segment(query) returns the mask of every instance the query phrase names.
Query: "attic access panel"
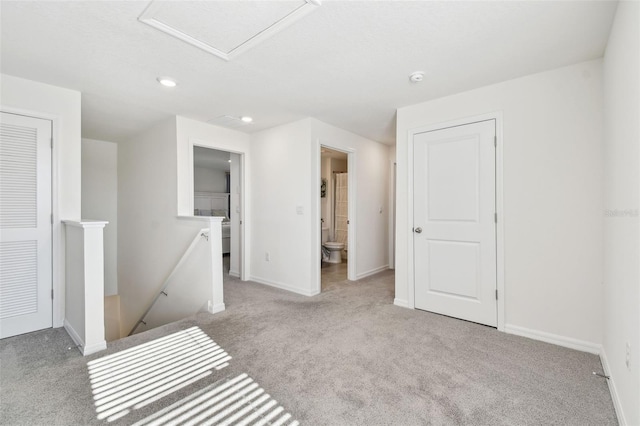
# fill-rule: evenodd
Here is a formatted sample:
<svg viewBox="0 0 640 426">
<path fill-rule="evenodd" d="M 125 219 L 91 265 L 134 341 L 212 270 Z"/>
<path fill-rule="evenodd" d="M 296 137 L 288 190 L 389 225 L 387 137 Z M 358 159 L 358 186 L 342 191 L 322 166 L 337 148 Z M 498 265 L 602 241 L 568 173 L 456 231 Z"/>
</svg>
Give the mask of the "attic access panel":
<svg viewBox="0 0 640 426">
<path fill-rule="evenodd" d="M 165 33 L 228 61 L 277 33 L 316 9 L 320 5 L 320 0 L 250 1 L 159 1 L 153 0 L 139 17 L 138 20 Z"/>
</svg>

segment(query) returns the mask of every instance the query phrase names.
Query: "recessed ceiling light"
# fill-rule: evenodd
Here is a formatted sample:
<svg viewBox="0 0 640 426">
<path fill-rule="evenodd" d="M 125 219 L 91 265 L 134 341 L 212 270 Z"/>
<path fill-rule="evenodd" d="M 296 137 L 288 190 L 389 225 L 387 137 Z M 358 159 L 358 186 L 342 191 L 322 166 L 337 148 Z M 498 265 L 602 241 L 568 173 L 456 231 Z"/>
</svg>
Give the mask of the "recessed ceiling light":
<svg viewBox="0 0 640 426">
<path fill-rule="evenodd" d="M 177 82 L 171 78 L 167 77 L 158 77 L 157 80 L 160 84 L 166 87 L 175 87 L 177 86 Z"/>
<path fill-rule="evenodd" d="M 239 119 L 242 119 L 240 120 L 246 123 L 251 123 L 253 121 L 252 117 L 244 116 L 243 116 Z"/>
<path fill-rule="evenodd" d="M 420 71 L 417 71 L 410 74 L 409 78 L 412 83 L 418 83 L 424 80 L 424 72 Z"/>
<path fill-rule="evenodd" d="M 232 162 L 230 158 L 228 161 L 228 163 L 231 163 Z"/>
</svg>

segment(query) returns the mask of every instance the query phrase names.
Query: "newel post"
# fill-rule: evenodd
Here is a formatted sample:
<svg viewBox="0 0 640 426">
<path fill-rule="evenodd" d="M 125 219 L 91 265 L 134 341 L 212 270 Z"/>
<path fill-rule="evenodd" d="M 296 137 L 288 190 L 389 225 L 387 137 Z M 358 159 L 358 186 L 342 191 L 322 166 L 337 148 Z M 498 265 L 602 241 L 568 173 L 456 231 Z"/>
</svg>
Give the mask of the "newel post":
<svg viewBox="0 0 640 426">
<path fill-rule="evenodd" d="M 108 222 L 91 220 L 73 221 L 62 221 L 65 225 L 66 248 L 65 253 L 65 314 L 64 327 L 75 342 L 84 356 L 106 349 L 104 318 L 104 256 L 103 231 Z"/>
</svg>

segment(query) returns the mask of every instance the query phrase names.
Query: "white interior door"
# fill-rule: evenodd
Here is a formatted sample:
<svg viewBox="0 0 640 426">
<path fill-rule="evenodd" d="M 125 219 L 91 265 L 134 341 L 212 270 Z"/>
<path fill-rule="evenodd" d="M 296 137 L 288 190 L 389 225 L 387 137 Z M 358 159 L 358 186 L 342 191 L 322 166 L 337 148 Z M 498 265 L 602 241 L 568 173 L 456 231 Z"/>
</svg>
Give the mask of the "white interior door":
<svg viewBox="0 0 640 426">
<path fill-rule="evenodd" d="M 495 171 L 495 119 L 418 134 L 414 135 L 414 269 L 415 307 L 421 309 L 492 326 L 497 326 L 496 278 Z"/>
<path fill-rule="evenodd" d="M 45 328 L 52 327 L 52 275 L 51 174 L 51 121 L 2 112 L 0 116 L 0 339 Z"/>
</svg>

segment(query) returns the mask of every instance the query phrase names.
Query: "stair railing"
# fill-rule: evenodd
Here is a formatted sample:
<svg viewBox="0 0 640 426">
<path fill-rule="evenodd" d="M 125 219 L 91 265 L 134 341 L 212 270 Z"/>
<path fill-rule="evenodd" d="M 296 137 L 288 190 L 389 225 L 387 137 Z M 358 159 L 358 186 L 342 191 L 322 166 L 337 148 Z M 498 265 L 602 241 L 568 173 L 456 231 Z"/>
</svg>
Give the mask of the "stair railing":
<svg viewBox="0 0 640 426">
<path fill-rule="evenodd" d="M 131 336 L 141 324 L 147 325 L 145 318 L 153 308 L 161 297 L 168 297 L 167 287 L 172 283 L 172 280 L 181 268 L 187 261 L 195 249 L 202 239 L 209 241 L 210 237 L 210 228 L 204 228 L 199 230 L 193 240 L 167 278 L 149 306 L 140 318 L 135 324 L 128 336 Z"/>
</svg>

